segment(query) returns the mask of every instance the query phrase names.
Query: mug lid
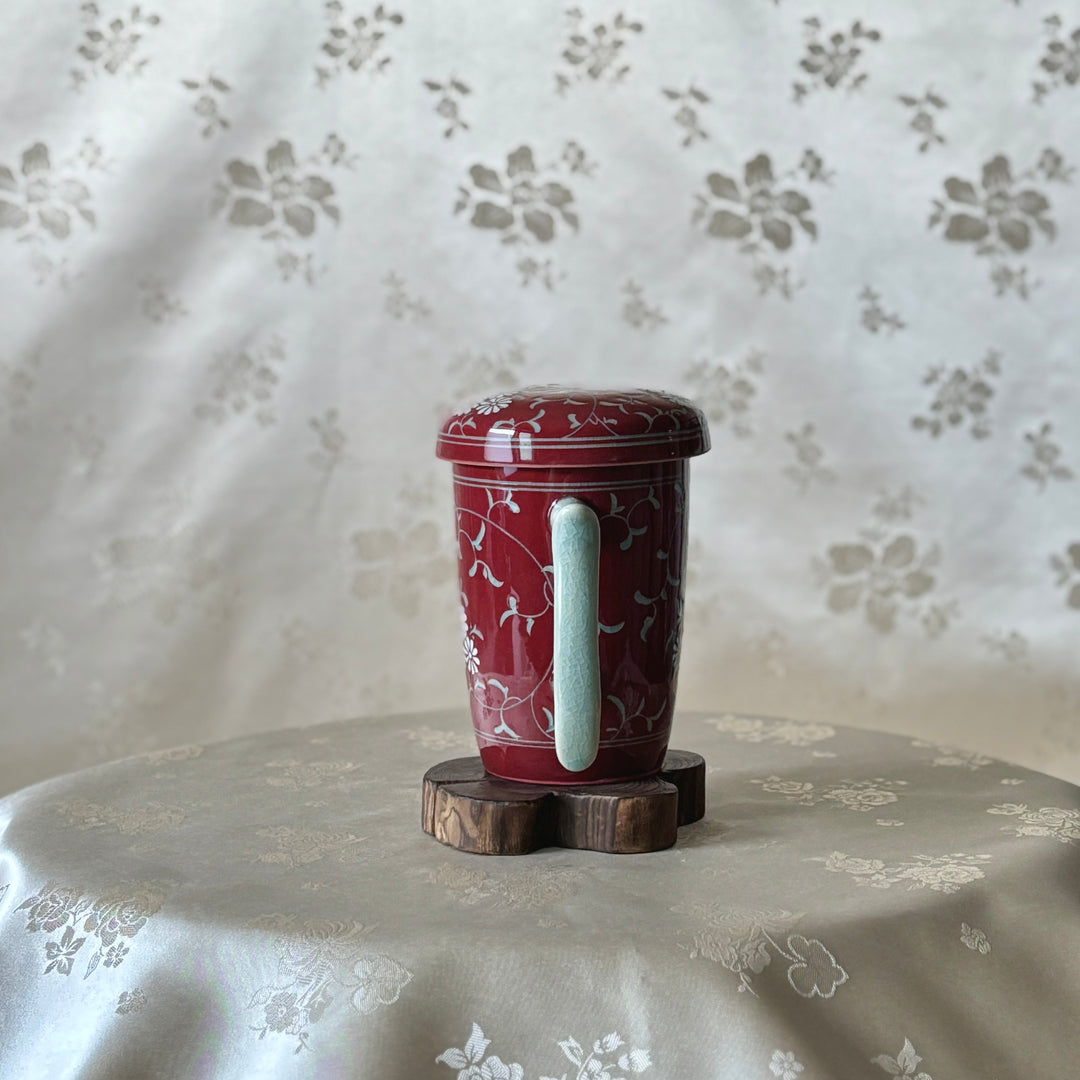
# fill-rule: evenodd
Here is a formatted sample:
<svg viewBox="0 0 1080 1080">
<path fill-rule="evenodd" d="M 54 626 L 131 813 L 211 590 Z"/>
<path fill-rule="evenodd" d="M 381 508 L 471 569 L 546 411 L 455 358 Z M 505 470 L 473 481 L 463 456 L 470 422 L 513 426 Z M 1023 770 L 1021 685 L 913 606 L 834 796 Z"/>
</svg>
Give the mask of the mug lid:
<svg viewBox="0 0 1080 1080">
<path fill-rule="evenodd" d="M 703 414 L 692 402 L 680 396 L 646 389 L 600 391 L 548 384 L 495 393 L 447 419 L 440 429 L 436 450 L 438 458 L 459 463 L 514 465 L 522 467 L 583 467 L 643 463 L 685 458 L 705 453 L 710 447 L 707 424 Z"/>
</svg>

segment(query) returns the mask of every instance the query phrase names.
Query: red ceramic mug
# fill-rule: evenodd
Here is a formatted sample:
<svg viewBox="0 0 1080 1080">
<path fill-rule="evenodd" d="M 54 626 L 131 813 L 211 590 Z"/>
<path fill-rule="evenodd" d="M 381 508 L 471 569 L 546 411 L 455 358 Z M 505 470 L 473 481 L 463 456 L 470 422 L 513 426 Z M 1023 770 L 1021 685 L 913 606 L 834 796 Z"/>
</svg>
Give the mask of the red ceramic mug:
<svg viewBox="0 0 1080 1080">
<path fill-rule="evenodd" d="M 508 779 L 547 784 L 588 784 L 648 776 L 660 770 L 669 740 L 675 696 L 684 594 L 688 459 L 709 449 L 707 425 L 699 410 L 683 398 L 646 390 L 600 392 L 549 386 L 493 395 L 443 423 L 436 454 L 453 462 L 466 673 L 474 728 L 486 771 Z"/>
</svg>

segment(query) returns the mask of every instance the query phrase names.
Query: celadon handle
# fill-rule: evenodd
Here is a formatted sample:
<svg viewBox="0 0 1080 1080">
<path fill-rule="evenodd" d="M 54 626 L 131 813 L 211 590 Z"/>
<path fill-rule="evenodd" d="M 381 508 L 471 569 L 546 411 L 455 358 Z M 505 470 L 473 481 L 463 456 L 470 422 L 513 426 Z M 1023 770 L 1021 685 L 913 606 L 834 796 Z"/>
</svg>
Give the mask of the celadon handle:
<svg viewBox="0 0 1080 1080">
<path fill-rule="evenodd" d="M 558 760 L 563 767 L 574 772 L 583 771 L 595 761 L 599 744 L 601 697 L 598 637 L 598 605 L 600 530 L 598 517 L 587 504 L 574 498 L 563 498 L 553 504 L 549 517 L 552 533 L 554 604 L 554 633 L 553 668 L 555 749 Z"/>
</svg>

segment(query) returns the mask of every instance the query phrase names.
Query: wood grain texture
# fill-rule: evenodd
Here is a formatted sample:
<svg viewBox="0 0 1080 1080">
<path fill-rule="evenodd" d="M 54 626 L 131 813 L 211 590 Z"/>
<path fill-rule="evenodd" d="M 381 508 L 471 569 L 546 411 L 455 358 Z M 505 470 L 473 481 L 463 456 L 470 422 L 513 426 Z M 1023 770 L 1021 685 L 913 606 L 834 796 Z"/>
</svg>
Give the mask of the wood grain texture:
<svg viewBox="0 0 1080 1080">
<path fill-rule="evenodd" d="M 676 843 L 678 827 L 701 819 L 705 809 L 705 761 L 699 754 L 674 750 L 667 753 L 662 770 L 656 777 L 610 784 L 567 787 L 536 785 L 504 780 L 485 773 L 479 757 L 451 759 L 429 769 L 423 780 L 422 823 L 423 830 L 444 844 L 472 853 L 508 855 L 524 854 L 550 845 L 625 854 L 660 850 Z"/>
</svg>

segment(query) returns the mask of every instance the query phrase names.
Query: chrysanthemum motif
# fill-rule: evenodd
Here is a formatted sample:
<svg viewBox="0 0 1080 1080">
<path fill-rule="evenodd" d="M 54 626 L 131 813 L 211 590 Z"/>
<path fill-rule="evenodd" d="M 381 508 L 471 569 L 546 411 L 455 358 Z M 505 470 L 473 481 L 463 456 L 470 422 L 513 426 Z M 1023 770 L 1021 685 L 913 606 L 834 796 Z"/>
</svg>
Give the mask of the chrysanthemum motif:
<svg viewBox="0 0 1080 1080">
<path fill-rule="evenodd" d="M 331 199 L 335 192 L 333 185 L 322 176 L 303 172 L 297 163 L 291 143 L 283 138 L 268 149 L 265 156 L 265 176 L 256 166 L 236 158 L 225 167 L 232 190 L 232 200 L 227 220 L 230 224 L 252 227 L 265 227 L 278 220 L 301 237 L 309 237 L 316 228 L 316 209 L 337 223 L 341 214 Z"/>
<path fill-rule="evenodd" d="M 567 186 L 553 179 L 545 179 L 537 168 L 531 147 L 523 145 L 508 154 L 505 174 L 482 164 L 474 164 L 469 171 L 474 190 L 463 187 L 456 211 L 460 212 L 475 199 L 470 223 L 477 228 L 490 229 L 500 232 L 504 242 L 517 242 L 525 240 L 547 243 L 555 238 L 558 219 L 576 230 L 580 222 L 573 208 L 574 195 Z"/>
<path fill-rule="evenodd" d="M 26 149 L 20 159 L 21 180 L 8 166 L 0 165 L 0 229 L 26 229 L 29 236 L 43 229 L 58 240 L 68 238 L 76 215 L 92 226 L 96 223 L 94 215 L 87 205 L 91 191 L 80 181 L 71 177 L 58 176 L 51 163 L 48 149 L 44 143 L 38 142 Z"/>
<path fill-rule="evenodd" d="M 511 398 L 506 395 L 494 395 L 479 401 L 472 410 L 482 415 L 490 415 L 498 413 L 508 407 L 511 403 Z"/>
</svg>

